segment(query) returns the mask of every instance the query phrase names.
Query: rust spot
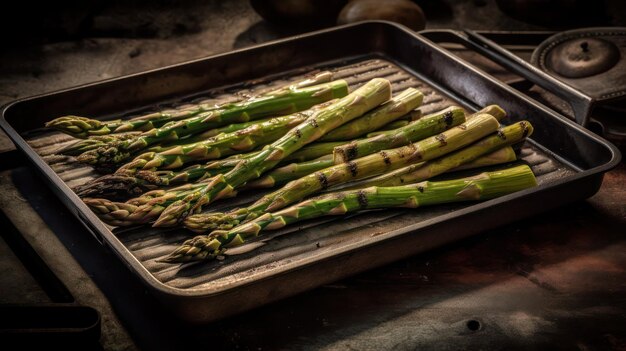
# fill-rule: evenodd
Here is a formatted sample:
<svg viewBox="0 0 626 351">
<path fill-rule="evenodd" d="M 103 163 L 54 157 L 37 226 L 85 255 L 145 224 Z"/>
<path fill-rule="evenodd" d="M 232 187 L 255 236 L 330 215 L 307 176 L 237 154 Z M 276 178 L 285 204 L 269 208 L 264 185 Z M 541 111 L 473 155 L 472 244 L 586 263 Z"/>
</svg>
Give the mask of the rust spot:
<svg viewBox="0 0 626 351">
<path fill-rule="evenodd" d="M 319 126 L 315 118 L 311 118 L 310 120 L 309 118 L 309 123 L 312 127 L 317 128 Z"/>
<path fill-rule="evenodd" d="M 522 121 L 518 123 L 520 124 L 520 125 L 523 130 L 523 132 L 522 137 L 525 138 L 528 136 L 529 132 L 528 124 L 524 121 Z"/>
<path fill-rule="evenodd" d="M 368 204 L 368 200 L 366 195 L 364 191 L 363 190 L 359 190 L 357 194 L 357 199 L 360 207 L 363 208 L 367 208 Z"/>
<path fill-rule="evenodd" d="M 418 188 L 417 188 L 420 193 L 423 193 L 424 191 L 424 187 L 422 186 L 418 186 Z"/>
<path fill-rule="evenodd" d="M 299 128 L 295 128 L 294 130 L 294 134 L 295 134 L 297 138 L 301 138 L 302 137 L 302 133 Z"/>
<path fill-rule="evenodd" d="M 454 120 L 452 111 L 447 111 L 449 112 L 444 113 L 443 117 L 444 123 L 445 123 L 447 127 L 449 127 L 453 124 Z"/>
<path fill-rule="evenodd" d="M 328 180 L 325 174 L 321 172 L 316 172 L 317 178 L 322 188 L 324 189 L 328 187 Z"/>
<path fill-rule="evenodd" d="M 388 155 L 385 151 L 380 151 L 379 153 L 383 159 L 385 164 L 388 165 L 392 164 L 391 163 L 391 161 Z"/>
<path fill-rule="evenodd" d="M 352 177 L 356 177 L 358 173 L 358 167 L 356 163 L 351 161 L 352 162 L 348 162 L 346 165 L 352 176 Z"/>
<path fill-rule="evenodd" d="M 439 134 L 434 138 L 440 142 L 441 146 L 446 146 L 447 144 L 447 142 L 445 134 Z"/>
</svg>

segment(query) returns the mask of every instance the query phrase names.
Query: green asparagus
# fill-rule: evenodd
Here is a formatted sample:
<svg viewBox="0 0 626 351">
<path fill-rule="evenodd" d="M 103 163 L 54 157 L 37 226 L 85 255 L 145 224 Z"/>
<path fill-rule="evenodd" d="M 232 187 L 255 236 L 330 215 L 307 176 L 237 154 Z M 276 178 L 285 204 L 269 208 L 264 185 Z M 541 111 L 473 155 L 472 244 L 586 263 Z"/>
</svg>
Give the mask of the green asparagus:
<svg viewBox="0 0 626 351">
<path fill-rule="evenodd" d="M 199 104 L 189 108 L 178 110 L 171 110 L 156 112 L 126 120 L 102 121 L 76 116 L 65 116 L 57 118 L 47 123 L 46 127 L 53 128 L 78 138 L 86 138 L 90 136 L 94 136 L 133 131 L 146 131 L 154 128 L 158 128 L 170 122 L 190 118 L 202 113 L 209 112 L 219 109 L 225 109 L 233 107 L 238 101 L 217 105 Z M 329 82 L 332 78 L 331 72 L 321 72 L 315 76 L 275 90 L 260 94 L 257 96 L 270 96 L 279 95 L 302 88 Z"/>
<path fill-rule="evenodd" d="M 367 179 L 350 186 L 350 188 L 360 188 L 373 185 L 380 186 L 393 186 L 413 183 L 434 177 L 445 172 L 456 169 L 461 166 L 475 160 L 481 156 L 486 155 L 501 148 L 515 144 L 523 140 L 533 132 L 533 127 L 528 121 L 521 121 L 511 125 L 500 129 L 495 133 L 484 138 L 460 150 L 431 161 L 416 163 L 379 176 Z"/>
<path fill-rule="evenodd" d="M 463 147 L 497 130 L 499 123 L 492 115 L 482 114 L 462 124 L 439 134 L 399 148 L 381 151 L 346 163 L 330 167 L 290 182 L 282 188 L 264 196 L 249 207 L 237 209 L 227 213 L 214 213 L 193 215 L 186 218 L 183 222 L 184 226 L 193 231 L 200 232 L 236 225 L 245 220 L 254 218 L 267 211 L 274 211 L 305 198 L 329 187 L 381 174 L 418 162 L 431 160 Z"/>
<path fill-rule="evenodd" d="M 472 177 L 443 181 L 426 181 L 414 184 L 392 187 L 371 187 L 327 194 L 310 199 L 274 213 L 267 213 L 256 219 L 229 230 L 219 230 L 208 235 L 200 236 L 185 241 L 182 245 L 161 261 L 171 263 L 208 260 L 224 254 L 227 248 L 240 245 L 266 230 L 275 230 L 297 222 L 328 215 L 340 215 L 365 210 L 395 207 L 415 208 L 424 206 L 456 202 L 487 200 L 536 186 L 536 180 L 532 171 L 526 164 L 492 172 L 483 172 Z"/>
<path fill-rule="evenodd" d="M 319 139 L 321 141 L 334 141 L 351 140 L 378 129 L 382 126 L 407 114 L 412 110 L 418 107 L 423 102 L 423 94 L 419 91 L 413 88 L 408 88 L 379 107 L 358 118 L 331 131 Z"/>
<path fill-rule="evenodd" d="M 403 146 L 436 134 L 462 123 L 465 121 L 465 115 L 463 109 L 459 107 L 450 107 L 436 113 L 422 117 L 406 126 L 375 137 L 358 140 L 336 147 L 333 152 L 335 163 L 340 164 L 383 150 Z"/>
<path fill-rule="evenodd" d="M 162 213 L 154 224 L 155 227 L 168 226 L 174 225 L 191 212 L 198 212 L 204 204 L 208 204 L 243 185 L 249 180 L 257 178 L 267 170 L 271 169 L 287 156 L 306 145 L 318 139 L 326 133 L 360 116 L 391 98 L 391 84 L 385 79 L 375 78 L 339 101 L 324 109 L 294 128 L 286 135 L 263 150 L 257 155 L 251 158 L 243 160 L 231 171 L 225 174 L 216 176 L 205 188 L 171 205 Z"/>
<path fill-rule="evenodd" d="M 288 90 L 279 94 L 259 97 L 230 105 L 226 108 L 215 110 L 187 119 L 170 123 L 158 129 L 152 129 L 133 139 L 121 141 L 114 141 L 96 149 L 88 151 L 78 156 L 78 160 L 85 163 L 94 165 L 103 164 L 118 164 L 137 152 L 157 143 L 176 141 L 185 136 L 191 135 L 215 128 L 234 123 L 239 123 L 274 115 L 283 115 L 303 110 L 315 105 L 347 94 L 347 84 L 343 79 L 315 86 Z"/>
<path fill-rule="evenodd" d="M 249 151 L 259 146 L 273 142 L 283 136 L 291 129 L 304 121 L 318 111 L 332 104 L 333 99 L 304 111 L 285 116 L 273 118 L 261 123 L 254 124 L 244 129 L 230 133 L 223 133 L 199 142 L 181 145 L 168 149 L 162 152 L 150 152 L 139 155 L 132 161 L 122 166 L 118 172 L 132 173 L 138 170 L 150 171 L 165 170 L 179 168 L 188 163 L 198 161 L 222 158 L 243 151 Z"/>
</svg>

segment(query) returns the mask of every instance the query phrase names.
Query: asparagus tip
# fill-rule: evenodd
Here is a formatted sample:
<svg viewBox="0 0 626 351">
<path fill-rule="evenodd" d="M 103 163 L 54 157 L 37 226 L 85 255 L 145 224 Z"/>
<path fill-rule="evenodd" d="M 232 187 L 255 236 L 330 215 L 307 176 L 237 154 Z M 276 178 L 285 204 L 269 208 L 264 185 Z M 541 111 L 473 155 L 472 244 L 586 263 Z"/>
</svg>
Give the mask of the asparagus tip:
<svg viewBox="0 0 626 351">
<path fill-rule="evenodd" d="M 60 117 L 46 123 L 44 127 L 56 129 L 73 136 L 83 138 L 93 134 L 108 134 L 108 130 L 104 124 L 100 121 L 83 117 L 71 115 Z"/>
<path fill-rule="evenodd" d="M 190 202 L 183 200 L 178 200 L 170 205 L 162 212 L 157 220 L 153 223 L 152 227 L 170 227 L 174 226 L 180 222 L 185 217 L 191 208 Z"/>
</svg>

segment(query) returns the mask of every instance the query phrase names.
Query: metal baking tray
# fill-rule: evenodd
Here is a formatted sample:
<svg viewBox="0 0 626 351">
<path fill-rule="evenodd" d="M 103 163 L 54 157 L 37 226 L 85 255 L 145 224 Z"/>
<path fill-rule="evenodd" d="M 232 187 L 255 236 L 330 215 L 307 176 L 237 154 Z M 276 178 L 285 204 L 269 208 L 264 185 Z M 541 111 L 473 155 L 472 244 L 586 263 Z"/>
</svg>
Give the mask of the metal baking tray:
<svg viewBox="0 0 626 351">
<path fill-rule="evenodd" d="M 421 36 L 401 26 L 386 22 L 366 22 L 311 33 L 151 71 L 95 83 L 13 102 L 5 107 L 0 125 L 32 163 L 63 202 L 94 236 L 113 251 L 161 302 L 186 321 L 213 320 L 313 288 L 480 232 L 509 222 L 516 221 L 564 204 L 589 197 L 599 190 L 604 173 L 618 164 L 621 155 L 613 145 L 468 64 Z M 104 225 L 83 203 L 70 187 L 96 176 L 90 168 L 78 165 L 69 158 L 50 156 L 51 150 L 69 140 L 67 136 L 41 129 L 44 123 L 59 115 L 74 114 L 106 119 L 124 117 L 158 108 L 178 108 L 186 103 L 207 99 L 228 99 L 232 92 L 242 89 L 254 90 L 296 79 L 306 73 L 322 69 L 334 71 L 336 77 L 346 79 L 353 89 L 373 77 L 387 77 L 396 91 L 415 85 L 426 95 L 422 111 L 427 113 L 456 103 L 472 111 L 489 104 L 498 104 L 510 113 L 505 124 L 528 118 L 536 130 L 521 152 L 523 159 L 531 165 L 538 178 L 538 187 L 481 203 L 439 206 L 415 210 L 393 209 L 310 221 L 260 238 L 250 245 L 262 246 L 249 252 L 206 263 L 171 265 L 154 262 L 173 249 L 190 234 L 181 229 L 158 230 L 145 226 L 120 230 Z M 208 209 L 231 207 L 254 200 L 259 194 L 243 194 L 232 200 L 218 203 Z"/>
</svg>

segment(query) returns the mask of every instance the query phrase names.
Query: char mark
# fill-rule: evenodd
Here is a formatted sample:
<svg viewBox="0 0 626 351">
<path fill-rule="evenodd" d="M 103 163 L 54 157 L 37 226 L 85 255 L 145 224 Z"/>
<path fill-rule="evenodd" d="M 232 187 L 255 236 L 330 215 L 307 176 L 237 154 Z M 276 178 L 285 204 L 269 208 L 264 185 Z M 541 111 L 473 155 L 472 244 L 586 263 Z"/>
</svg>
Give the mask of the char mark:
<svg viewBox="0 0 626 351">
<path fill-rule="evenodd" d="M 380 151 L 379 153 L 383 159 L 385 164 L 388 165 L 392 164 L 391 163 L 391 161 L 388 155 L 385 151 Z"/>
<path fill-rule="evenodd" d="M 364 209 L 368 207 L 368 200 L 366 195 L 364 191 L 363 190 L 359 190 L 357 194 L 357 198 L 359 205 L 362 209 Z"/>
<path fill-rule="evenodd" d="M 523 129 L 523 133 L 522 137 L 525 138 L 528 136 L 529 132 L 528 124 L 524 121 L 520 121 L 522 122 L 519 122 L 522 129 Z"/>
<path fill-rule="evenodd" d="M 358 167 L 356 163 L 351 161 L 347 163 L 347 167 L 350 172 L 352 176 L 352 177 L 356 177 L 358 173 Z"/>
<path fill-rule="evenodd" d="M 357 158 L 357 144 L 355 143 L 351 143 L 346 147 L 345 151 L 344 155 L 345 155 L 347 160 L 351 160 Z"/>
<path fill-rule="evenodd" d="M 434 138 L 440 142 L 441 146 L 446 146 L 447 144 L 447 142 L 445 134 L 439 134 Z"/>
<path fill-rule="evenodd" d="M 497 135 L 500 139 L 505 140 L 507 139 L 506 134 L 500 129 L 497 131 Z"/>
<path fill-rule="evenodd" d="M 317 178 L 322 188 L 325 189 L 328 187 L 328 180 L 325 174 L 321 172 L 316 172 Z"/>
<path fill-rule="evenodd" d="M 449 112 L 444 113 L 443 117 L 444 123 L 445 123 L 447 127 L 449 127 L 453 124 L 454 120 L 452 111 L 447 111 Z"/>
</svg>

